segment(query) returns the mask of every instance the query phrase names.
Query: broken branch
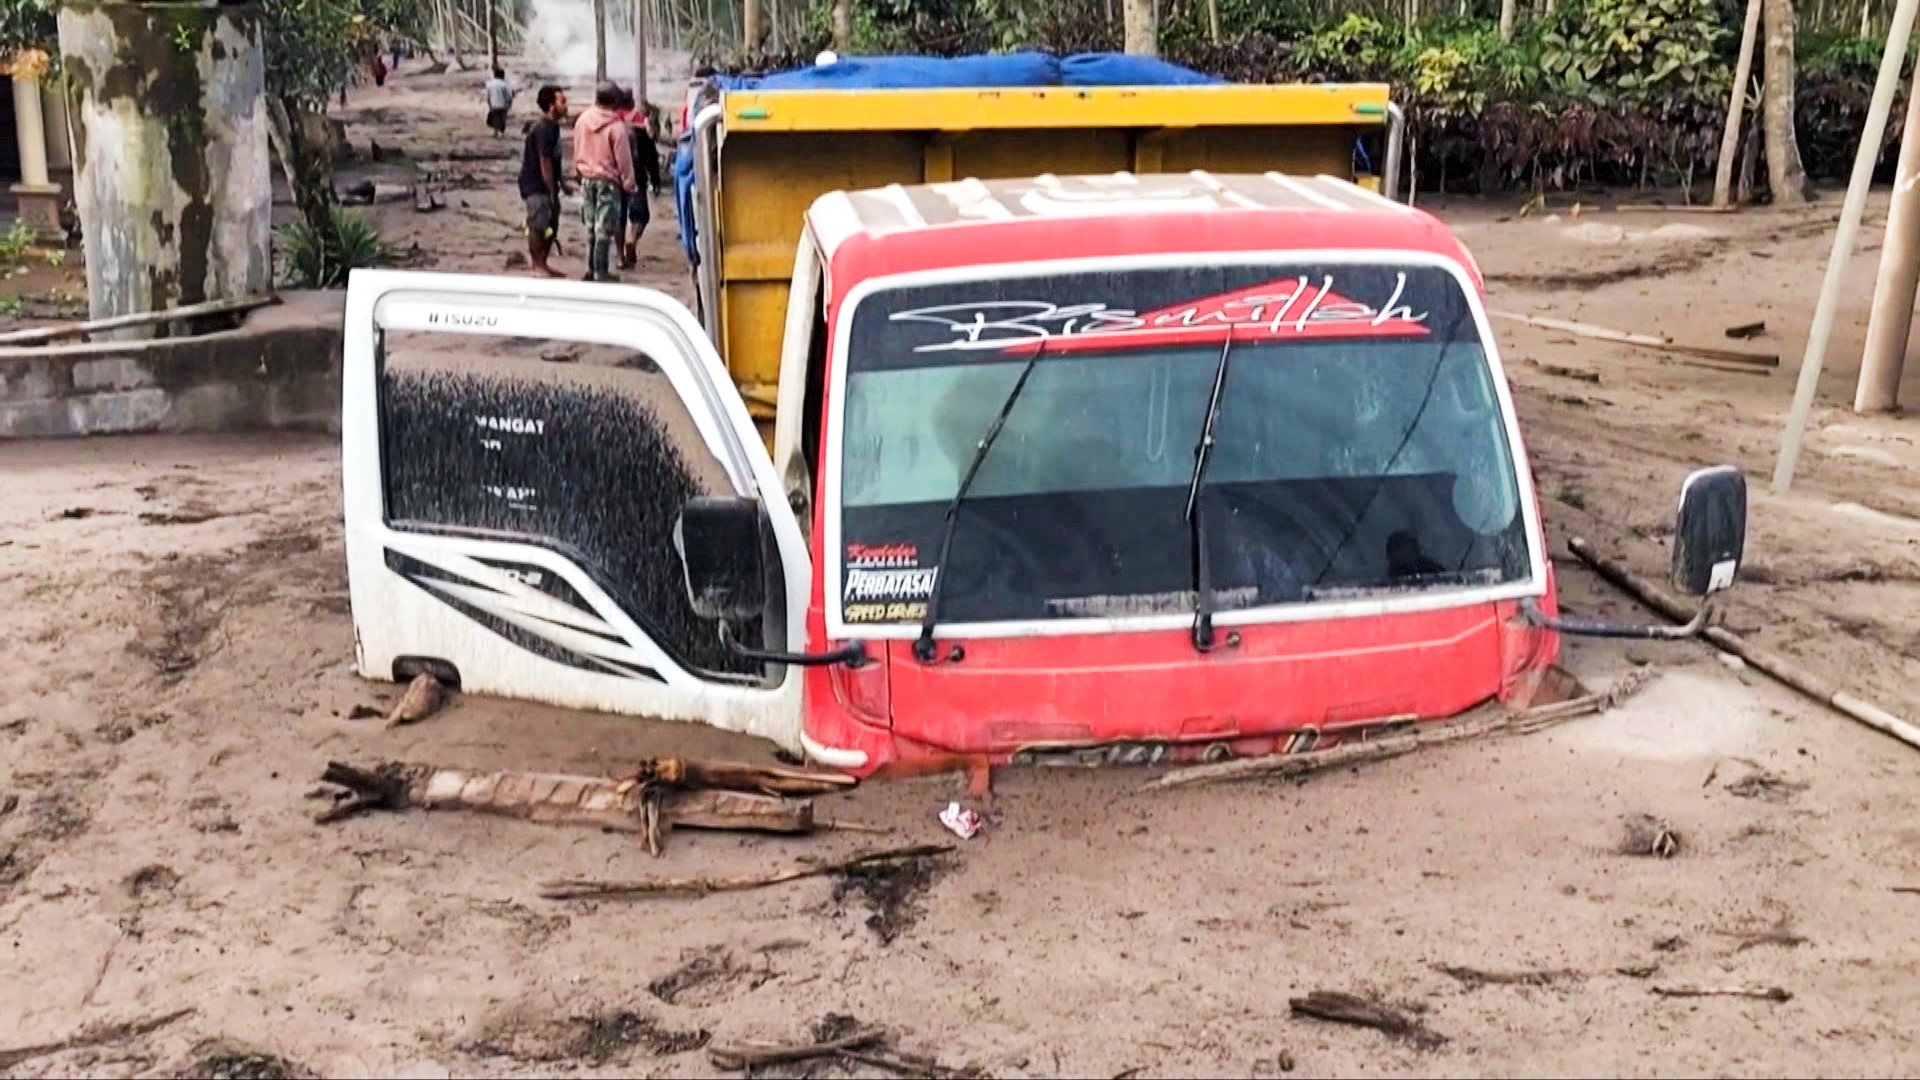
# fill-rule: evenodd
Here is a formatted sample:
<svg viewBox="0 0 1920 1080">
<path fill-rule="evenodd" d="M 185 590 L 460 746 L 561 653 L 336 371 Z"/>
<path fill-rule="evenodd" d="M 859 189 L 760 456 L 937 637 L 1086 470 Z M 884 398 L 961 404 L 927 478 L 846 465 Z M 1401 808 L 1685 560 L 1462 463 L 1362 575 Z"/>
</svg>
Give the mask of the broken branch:
<svg viewBox="0 0 1920 1080">
<path fill-rule="evenodd" d="M 73 1050 L 103 1046 L 148 1034 L 194 1013 L 195 1009 L 189 1007 L 145 1019 L 114 1024 L 85 1030 L 64 1040 L 9 1049 L 0 1049 L 0 1070 L 6 1070 L 29 1060 Z"/>
<path fill-rule="evenodd" d="M 1303 997 L 1291 998 L 1289 1003 L 1292 1013 L 1332 1022 L 1371 1028 L 1393 1037 L 1405 1040 L 1422 1049 L 1434 1049 L 1448 1041 L 1445 1037 L 1421 1024 L 1402 1011 L 1348 993 L 1316 990 Z"/>
<path fill-rule="evenodd" d="M 1699 986 L 1681 985 L 1677 986 L 1651 986 L 1652 992 L 1659 996 L 1673 998 L 1736 997 L 1779 1002 L 1790 1001 L 1793 995 L 1782 987 L 1721 986 Z"/>
<path fill-rule="evenodd" d="M 581 879 L 548 881 L 541 886 L 541 897 L 552 900 L 587 899 L 637 899 L 671 896 L 702 896 L 712 893 L 758 889 L 802 879 L 840 873 L 875 863 L 933 857 L 954 851 L 953 845 L 919 845 L 886 850 L 865 852 L 846 858 L 823 863 L 792 867 L 762 875 L 720 878 L 667 878 L 623 882 Z"/>
<path fill-rule="evenodd" d="M 748 1071 L 770 1065 L 793 1063 L 840 1055 L 844 1051 L 870 1045 L 884 1039 L 885 1031 L 879 1028 L 866 1028 L 845 1037 L 825 1042 L 793 1046 L 764 1046 L 744 1045 L 714 1047 L 709 1050 L 710 1059 L 716 1068 L 729 1071 Z"/>
<path fill-rule="evenodd" d="M 1510 985 L 1544 987 L 1558 982 L 1578 980 L 1583 977 L 1582 973 L 1571 969 L 1553 969 L 1510 971 L 1493 971 L 1453 965 L 1435 965 L 1436 971 L 1461 983 L 1466 989 L 1471 990 L 1487 985 Z"/>
<path fill-rule="evenodd" d="M 857 787 L 858 780 L 850 775 L 727 762 L 705 762 L 675 757 L 660 757 L 645 761 L 626 779 L 643 782 L 654 781 L 684 788 L 725 790 L 757 793 L 772 796 L 805 796 L 831 794 Z"/>
<path fill-rule="evenodd" d="M 1387 737 L 1301 754 L 1282 754 L 1199 765 L 1177 770 L 1144 785 L 1152 790 L 1234 780 L 1295 777 L 1333 768 L 1374 763 L 1399 757 L 1426 747 L 1505 732 L 1531 734 L 1572 718 L 1611 709 L 1650 680 L 1650 669 L 1634 669 L 1603 692 L 1518 712 L 1499 712 L 1414 733 Z"/>
</svg>

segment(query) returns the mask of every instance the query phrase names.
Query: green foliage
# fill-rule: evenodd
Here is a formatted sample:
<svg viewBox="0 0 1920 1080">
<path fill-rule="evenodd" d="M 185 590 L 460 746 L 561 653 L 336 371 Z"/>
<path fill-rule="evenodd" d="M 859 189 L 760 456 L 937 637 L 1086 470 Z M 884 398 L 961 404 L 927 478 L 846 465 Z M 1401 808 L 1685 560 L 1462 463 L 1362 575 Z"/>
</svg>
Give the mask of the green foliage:
<svg viewBox="0 0 1920 1080">
<path fill-rule="evenodd" d="M 0 234 L 0 271 L 12 272 L 17 268 L 24 273 L 24 265 L 36 239 L 34 229 L 24 221 L 15 221 L 8 231 Z"/>
<path fill-rule="evenodd" d="M 320 110 L 354 78 L 360 66 L 376 52 L 383 34 L 396 34 L 417 39 L 424 36 L 427 5 L 411 0 L 262 0 L 269 92 L 308 109 Z"/>
<path fill-rule="evenodd" d="M 1540 39 L 1542 68 L 1570 95 L 1585 96 L 1597 103 L 1613 100 L 1638 103 L 1660 101 L 1676 108 L 1725 102 L 1727 67 L 1718 50 L 1721 41 L 1729 36 L 1715 0 L 1584 0 L 1562 5 Z"/>
<path fill-rule="evenodd" d="M 301 219 L 276 230 L 285 283 L 295 288 L 322 289 L 343 287 L 351 270 L 376 267 L 388 259 L 389 252 L 376 231 L 361 217 L 335 205 L 328 208 L 325 227 L 317 229 Z"/>
<path fill-rule="evenodd" d="M 55 0 L 0 0 L 0 55 L 23 49 L 39 49 L 57 58 L 59 50 L 58 44 Z"/>
</svg>

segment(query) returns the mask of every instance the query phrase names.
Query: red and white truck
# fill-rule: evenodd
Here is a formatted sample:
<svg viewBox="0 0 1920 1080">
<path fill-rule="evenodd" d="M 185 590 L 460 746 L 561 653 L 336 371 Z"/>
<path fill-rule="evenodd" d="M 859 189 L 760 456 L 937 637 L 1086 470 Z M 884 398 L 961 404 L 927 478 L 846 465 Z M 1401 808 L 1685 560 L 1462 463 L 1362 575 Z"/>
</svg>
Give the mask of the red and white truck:
<svg viewBox="0 0 1920 1080">
<path fill-rule="evenodd" d="M 1439 220 L 1340 178 L 1194 173 L 973 180 L 827 194 L 810 208 L 791 279 L 771 455 L 707 335 L 680 302 L 643 288 L 400 272 L 356 273 L 349 290 L 344 438 L 347 543 L 360 672 L 383 680 L 433 670 L 469 691 L 708 724 L 763 736 L 820 764 L 862 774 L 975 762 L 1170 760 L 1304 750 L 1381 726 L 1446 719 L 1490 700 L 1526 699 L 1556 662 L 1564 630 L 1673 637 L 1685 629 L 1569 625 L 1557 617 L 1554 574 L 1523 438 L 1471 256 Z M 1745 482 L 1723 467 L 1686 479 L 1674 547 L 1674 584 L 1697 596 L 1731 585 L 1744 538 Z"/>
</svg>

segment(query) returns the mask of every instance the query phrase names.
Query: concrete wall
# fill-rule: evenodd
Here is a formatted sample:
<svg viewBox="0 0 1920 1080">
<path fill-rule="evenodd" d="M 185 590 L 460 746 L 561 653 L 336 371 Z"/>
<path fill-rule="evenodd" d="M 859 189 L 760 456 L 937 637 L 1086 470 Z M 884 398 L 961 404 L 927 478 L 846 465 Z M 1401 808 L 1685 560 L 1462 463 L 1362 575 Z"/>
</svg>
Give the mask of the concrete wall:
<svg viewBox="0 0 1920 1080">
<path fill-rule="evenodd" d="M 257 311 L 237 330 L 190 339 L 127 344 L 143 351 L 81 356 L 22 356 L 26 350 L 0 350 L 0 439 L 136 433 L 271 430 L 337 431 L 341 397 L 343 293 L 293 295 L 282 305 Z"/>
</svg>

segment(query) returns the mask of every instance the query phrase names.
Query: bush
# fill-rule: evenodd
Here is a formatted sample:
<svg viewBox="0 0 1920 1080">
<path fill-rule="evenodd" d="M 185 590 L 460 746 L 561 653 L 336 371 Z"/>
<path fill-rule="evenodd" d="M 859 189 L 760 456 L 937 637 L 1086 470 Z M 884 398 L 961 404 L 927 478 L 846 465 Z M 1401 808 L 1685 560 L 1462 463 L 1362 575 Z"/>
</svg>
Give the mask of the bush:
<svg viewBox="0 0 1920 1080">
<path fill-rule="evenodd" d="M 343 287 L 351 270 L 374 267 L 386 260 L 388 253 L 377 232 L 360 216 L 332 205 L 324 229 L 316 229 L 302 218 L 277 230 L 284 282 L 295 288 L 322 289 Z"/>
</svg>

